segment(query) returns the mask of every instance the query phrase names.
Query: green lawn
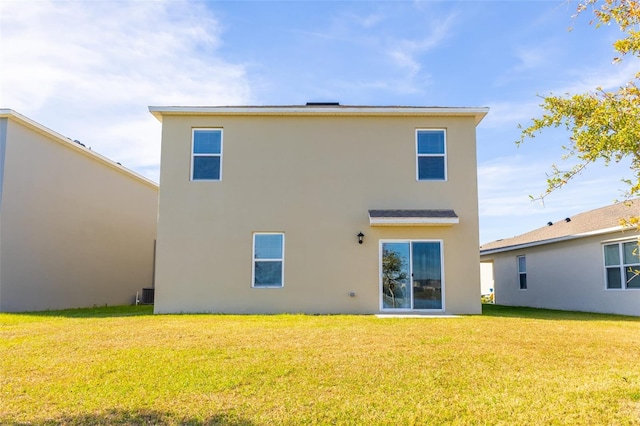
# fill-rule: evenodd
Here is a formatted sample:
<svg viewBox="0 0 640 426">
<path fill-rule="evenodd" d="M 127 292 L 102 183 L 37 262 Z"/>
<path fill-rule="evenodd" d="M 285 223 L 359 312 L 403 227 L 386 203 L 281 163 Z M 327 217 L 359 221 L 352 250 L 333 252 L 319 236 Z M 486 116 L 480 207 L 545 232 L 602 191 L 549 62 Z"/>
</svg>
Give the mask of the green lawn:
<svg viewBox="0 0 640 426">
<path fill-rule="evenodd" d="M 0 314 L 0 424 L 195 424 L 261 425 L 266 424 L 377 424 L 401 425 L 420 424 L 640 424 L 640 319 L 636 318 L 504 307 L 485 305 L 485 315 L 454 318 L 381 319 L 371 316 L 307 316 L 151 315 L 151 307 L 124 307 L 23 314 Z"/>
</svg>

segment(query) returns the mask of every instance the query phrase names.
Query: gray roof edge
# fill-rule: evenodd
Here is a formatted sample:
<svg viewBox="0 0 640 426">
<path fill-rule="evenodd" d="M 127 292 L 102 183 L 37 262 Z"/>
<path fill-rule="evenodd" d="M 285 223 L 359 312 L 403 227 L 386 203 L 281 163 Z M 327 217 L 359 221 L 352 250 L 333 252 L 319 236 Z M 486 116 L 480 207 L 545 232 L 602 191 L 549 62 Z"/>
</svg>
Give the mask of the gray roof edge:
<svg viewBox="0 0 640 426">
<path fill-rule="evenodd" d="M 458 218 L 458 217 L 454 210 L 450 209 L 370 209 L 368 212 L 370 217 L 391 218 Z"/>
</svg>

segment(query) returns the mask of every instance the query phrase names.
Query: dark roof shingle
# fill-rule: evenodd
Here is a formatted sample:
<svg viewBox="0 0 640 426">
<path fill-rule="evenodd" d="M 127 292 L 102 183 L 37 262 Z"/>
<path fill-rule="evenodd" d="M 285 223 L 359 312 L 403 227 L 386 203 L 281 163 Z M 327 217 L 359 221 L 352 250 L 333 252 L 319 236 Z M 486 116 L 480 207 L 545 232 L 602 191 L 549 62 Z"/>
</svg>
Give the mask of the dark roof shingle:
<svg viewBox="0 0 640 426">
<path fill-rule="evenodd" d="M 369 210 L 369 216 L 379 218 L 457 218 L 456 213 L 452 210 L 441 209 L 437 210 L 407 210 L 394 209 L 390 210 Z"/>
<path fill-rule="evenodd" d="M 481 254 L 486 251 L 502 249 L 506 249 L 527 244 L 549 242 L 556 239 L 574 236 L 578 237 L 582 234 L 586 234 L 620 226 L 622 219 L 627 219 L 633 216 L 640 216 L 640 199 L 619 203 L 578 214 L 569 218 L 560 220 L 551 224 L 511 238 L 507 238 L 491 242 L 480 246 Z"/>
</svg>

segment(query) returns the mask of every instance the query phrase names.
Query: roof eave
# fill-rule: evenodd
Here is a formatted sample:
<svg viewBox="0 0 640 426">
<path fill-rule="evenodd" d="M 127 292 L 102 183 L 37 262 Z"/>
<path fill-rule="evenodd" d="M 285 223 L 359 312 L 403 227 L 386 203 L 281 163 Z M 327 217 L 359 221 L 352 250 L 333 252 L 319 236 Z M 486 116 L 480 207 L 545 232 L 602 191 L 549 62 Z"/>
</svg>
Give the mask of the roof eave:
<svg viewBox="0 0 640 426">
<path fill-rule="evenodd" d="M 421 107 L 399 106 L 226 106 L 222 107 L 190 106 L 149 106 L 149 112 L 162 122 L 162 116 L 169 115 L 175 116 L 184 115 L 237 115 L 260 116 L 278 115 L 282 116 L 291 115 L 316 116 L 436 116 L 459 116 L 474 117 L 477 126 L 489 112 L 489 107 Z"/>
<path fill-rule="evenodd" d="M 459 218 L 408 218 L 404 217 L 396 218 L 391 217 L 379 218 L 370 218 L 370 226 L 452 226 L 459 223 Z"/>
<path fill-rule="evenodd" d="M 575 234 L 549 239 L 526 243 L 519 244 L 508 246 L 500 247 L 492 249 L 480 250 L 480 254 L 481 256 L 517 250 L 521 250 L 527 248 L 539 246 L 588 237 L 626 230 L 631 230 L 633 229 L 621 226 L 614 226 L 616 227 L 605 228 L 598 230 Z"/>
</svg>

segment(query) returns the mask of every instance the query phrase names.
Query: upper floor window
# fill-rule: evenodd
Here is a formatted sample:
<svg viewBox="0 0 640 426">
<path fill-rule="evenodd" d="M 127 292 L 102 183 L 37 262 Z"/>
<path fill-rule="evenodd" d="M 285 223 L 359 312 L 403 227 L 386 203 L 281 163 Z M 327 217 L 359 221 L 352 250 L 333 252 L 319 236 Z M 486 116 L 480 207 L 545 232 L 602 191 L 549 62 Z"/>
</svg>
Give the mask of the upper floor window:
<svg viewBox="0 0 640 426">
<path fill-rule="evenodd" d="M 624 242 L 604 245 L 604 256 L 606 275 L 606 289 L 640 289 L 640 257 L 638 252 L 639 246 L 637 241 Z"/>
<path fill-rule="evenodd" d="M 523 290 L 527 290 L 527 283 L 526 262 L 526 258 L 523 254 L 523 256 L 517 256 L 518 270 L 519 284 L 519 288 Z"/>
<path fill-rule="evenodd" d="M 193 129 L 192 140 L 192 151 L 191 180 L 208 180 L 217 181 L 221 180 L 222 172 L 222 129 Z"/>
<path fill-rule="evenodd" d="M 446 169 L 446 131 L 443 129 L 431 129 L 429 130 L 416 130 L 416 136 L 417 158 L 417 180 L 447 180 Z"/>
<path fill-rule="evenodd" d="M 252 283 L 253 287 L 282 287 L 284 275 L 284 233 L 255 233 L 253 237 L 253 276 Z"/>
</svg>

